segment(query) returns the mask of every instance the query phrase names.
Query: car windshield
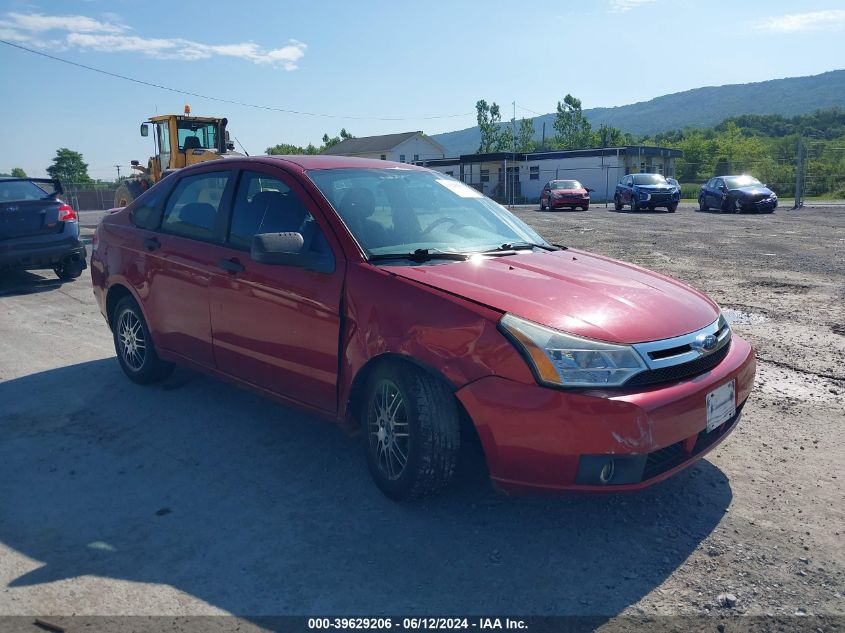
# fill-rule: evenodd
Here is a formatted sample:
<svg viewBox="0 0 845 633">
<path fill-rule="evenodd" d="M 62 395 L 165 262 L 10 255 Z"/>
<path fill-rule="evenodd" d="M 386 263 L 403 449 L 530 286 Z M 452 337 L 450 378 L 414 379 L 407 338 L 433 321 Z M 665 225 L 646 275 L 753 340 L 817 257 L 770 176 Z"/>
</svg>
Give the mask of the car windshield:
<svg viewBox="0 0 845 633">
<path fill-rule="evenodd" d="M 753 177 L 749 176 L 731 176 L 724 179 L 728 188 L 737 188 L 753 186 L 761 186 L 760 181 Z"/>
<path fill-rule="evenodd" d="M 551 189 L 562 189 L 566 190 L 575 189 L 581 189 L 582 187 L 581 183 L 576 180 L 560 180 L 558 181 L 553 181 L 551 184 Z"/>
<path fill-rule="evenodd" d="M 633 177 L 633 184 L 640 185 L 668 185 L 666 180 L 661 174 L 635 174 Z"/>
<path fill-rule="evenodd" d="M 418 249 L 449 253 L 473 253 L 497 248 L 507 244 L 528 243 L 551 247 L 539 235 L 503 207 L 458 180 L 435 172 L 388 168 L 384 169 L 346 169 L 312 170 L 306 173 L 324 195 L 369 256 L 396 253 L 412 253 Z"/>
<path fill-rule="evenodd" d="M 29 181 L 4 181 L 0 180 L 0 202 L 4 202 L 34 200 L 40 200 L 48 197 L 48 193 L 35 184 Z"/>
</svg>

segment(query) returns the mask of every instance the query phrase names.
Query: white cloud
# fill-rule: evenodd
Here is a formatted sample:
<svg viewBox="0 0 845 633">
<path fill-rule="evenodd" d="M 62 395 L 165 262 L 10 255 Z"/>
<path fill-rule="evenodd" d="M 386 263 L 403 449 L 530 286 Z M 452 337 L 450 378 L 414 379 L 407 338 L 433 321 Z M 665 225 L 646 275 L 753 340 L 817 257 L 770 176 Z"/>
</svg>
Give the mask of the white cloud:
<svg viewBox="0 0 845 633">
<path fill-rule="evenodd" d="M 845 30 L 845 10 L 825 10 L 821 11 L 767 17 L 758 28 L 775 32 L 788 33 L 804 31 L 833 30 Z"/>
<path fill-rule="evenodd" d="M 65 31 L 63 39 L 51 41 L 51 49 L 71 47 L 84 50 L 95 50 L 101 52 L 131 52 L 159 59 L 199 60 L 219 56 L 239 58 L 257 64 L 266 64 L 292 71 L 298 68 L 298 63 L 305 54 L 306 44 L 292 39 L 280 48 L 264 49 L 252 41 L 232 44 L 208 44 L 180 38 L 149 38 L 129 33 L 130 29 L 120 23 L 120 18 L 113 14 L 106 14 L 104 21 L 85 16 L 49 16 L 37 13 L 23 14 L 9 12 L 0 22 L 0 38 L 28 44 L 34 47 L 44 47 L 44 32 Z"/>
<path fill-rule="evenodd" d="M 655 0 L 609 0 L 609 4 L 611 12 L 618 13 L 623 13 L 642 6 L 655 2 Z"/>
</svg>

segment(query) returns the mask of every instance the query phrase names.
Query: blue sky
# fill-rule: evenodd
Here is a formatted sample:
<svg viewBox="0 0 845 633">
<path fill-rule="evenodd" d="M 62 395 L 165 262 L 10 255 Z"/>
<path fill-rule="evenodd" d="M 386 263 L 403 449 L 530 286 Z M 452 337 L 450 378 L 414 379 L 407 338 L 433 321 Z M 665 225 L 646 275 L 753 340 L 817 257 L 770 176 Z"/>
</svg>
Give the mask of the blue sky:
<svg viewBox="0 0 845 633">
<path fill-rule="evenodd" d="M 474 103 L 481 98 L 499 103 L 508 119 L 516 100 L 518 117 L 553 111 L 557 100 L 569 92 L 582 99 L 585 108 L 627 104 L 696 87 L 815 74 L 845 66 L 845 5 L 840 1 L 607 0 L 559 2 L 442 2 L 320 1 L 179 2 L 123 0 L 50 1 L 4 0 L 0 2 L 0 38 L 89 66 L 206 95 L 312 113 L 357 117 L 350 119 L 296 115 L 212 102 L 127 82 L 76 68 L 0 44 L 1 173 L 20 165 L 31 175 L 42 175 L 59 146 L 82 151 L 94 178 L 112 178 L 115 164 L 127 165 L 132 158 L 146 162 L 152 143 L 138 134 L 138 123 L 157 113 L 179 112 L 189 102 L 194 113 L 229 117 L 229 129 L 252 154 L 278 142 L 317 143 L 325 131 L 335 135 L 343 126 L 357 136 L 421 129 L 432 134 L 475 125 Z"/>
</svg>

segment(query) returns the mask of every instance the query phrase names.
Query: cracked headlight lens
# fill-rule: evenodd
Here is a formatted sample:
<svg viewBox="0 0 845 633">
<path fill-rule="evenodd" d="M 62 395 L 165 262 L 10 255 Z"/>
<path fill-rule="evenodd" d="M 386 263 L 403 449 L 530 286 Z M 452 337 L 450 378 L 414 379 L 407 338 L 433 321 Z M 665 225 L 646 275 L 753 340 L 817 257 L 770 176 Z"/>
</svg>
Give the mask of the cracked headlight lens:
<svg viewBox="0 0 845 633">
<path fill-rule="evenodd" d="M 610 343 L 579 337 L 552 329 L 507 313 L 500 321 L 500 328 L 512 340 L 528 361 L 539 383 L 553 386 L 576 387 L 619 386 L 635 375 L 647 369 L 645 362 L 631 346 Z"/>
</svg>

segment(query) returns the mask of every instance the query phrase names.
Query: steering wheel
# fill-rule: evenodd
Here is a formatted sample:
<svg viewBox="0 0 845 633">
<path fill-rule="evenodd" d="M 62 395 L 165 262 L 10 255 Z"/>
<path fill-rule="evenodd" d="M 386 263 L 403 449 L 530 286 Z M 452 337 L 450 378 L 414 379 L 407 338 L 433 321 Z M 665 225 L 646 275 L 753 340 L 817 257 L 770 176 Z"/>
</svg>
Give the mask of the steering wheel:
<svg viewBox="0 0 845 633">
<path fill-rule="evenodd" d="M 424 236 L 428 234 L 435 228 L 441 225 L 448 223 L 457 226 L 465 226 L 466 224 L 458 220 L 448 216 L 437 219 L 421 231 L 420 235 Z"/>
</svg>

